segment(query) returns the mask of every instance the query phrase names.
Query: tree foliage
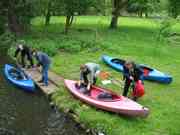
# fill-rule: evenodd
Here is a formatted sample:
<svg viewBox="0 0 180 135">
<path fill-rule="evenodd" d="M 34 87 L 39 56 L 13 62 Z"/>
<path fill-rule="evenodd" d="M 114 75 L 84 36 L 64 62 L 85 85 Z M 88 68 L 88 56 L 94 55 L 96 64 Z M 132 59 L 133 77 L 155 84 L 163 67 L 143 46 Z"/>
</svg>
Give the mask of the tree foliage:
<svg viewBox="0 0 180 135">
<path fill-rule="evenodd" d="M 0 33 L 4 32 L 7 26 L 13 33 L 20 34 L 26 31 L 30 28 L 29 26 L 33 17 L 40 16 L 45 16 L 45 24 L 49 26 L 50 22 L 51 16 L 59 16 L 61 15 L 66 16 L 65 29 L 65 33 L 68 33 L 68 31 L 73 22 L 75 16 L 82 15 L 86 15 L 90 13 L 95 13 L 95 15 L 107 15 L 107 10 L 109 14 L 112 10 L 112 18 L 110 24 L 110 28 L 117 28 L 118 20 L 121 11 L 127 10 L 130 14 L 132 13 L 136 14 L 141 17 L 143 16 L 147 16 L 153 12 L 159 13 L 161 9 L 162 1 L 168 1 L 168 7 L 165 8 L 169 13 L 169 15 L 175 18 L 180 14 L 180 0 L 0 0 Z"/>
<path fill-rule="evenodd" d="M 130 0 L 128 4 L 127 11 L 131 13 L 136 13 L 138 16 L 143 17 L 144 14 L 146 17 L 148 17 L 148 14 L 153 12 L 154 11 L 156 10 L 160 3 L 160 0 Z"/>
<path fill-rule="evenodd" d="M 72 25 L 74 18 L 75 15 L 79 15 L 86 14 L 86 13 L 90 7 L 95 7 L 97 10 L 98 8 L 101 9 L 99 7 L 102 4 L 99 4 L 99 6 L 98 5 L 98 3 L 103 3 L 101 2 L 104 0 L 61 0 L 61 4 L 63 5 L 63 10 L 66 17 L 65 29 L 65 33 L 68 33 L 69 27 Z"/>
<path fill-rule="evenodd" d="M 169 15 L 174 18 L 175 18 L 179 17 L 177 16 L 180 15 L 180 0 L 169 0 Z"/>
<path fill-rule="evenodd" d="M 8 28 L 13 32 L 17 34 L 21 34 L 28 29 L 29 23 L 30 25 L 31 18 L 35 16 L 34 8 L 35 6 L 36 0 L 30 0 L 32 1 L 26 0 L 1 0 L 0 4 L 1 8 L 0 12 L 1 14 L 1 18 L 4 18 L 3 23 L 8 24 Z M 2 21 L 1 22 L 2 24 Z"/>
<path fill-rule="evenodd" d="M 5 26 L 6 22 L 5 11 L 6 13 L 4 6 L 5 6 L 3 2 L 1 0 L 0 3 L 0 36 L 5 30 Z"/>
</svg>

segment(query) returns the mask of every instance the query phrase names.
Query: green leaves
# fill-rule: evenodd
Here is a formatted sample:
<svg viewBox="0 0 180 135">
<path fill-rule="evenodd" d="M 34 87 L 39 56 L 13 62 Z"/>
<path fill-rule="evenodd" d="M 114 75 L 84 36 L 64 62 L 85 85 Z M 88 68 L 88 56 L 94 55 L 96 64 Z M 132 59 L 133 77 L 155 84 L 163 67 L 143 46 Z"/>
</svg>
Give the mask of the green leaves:
<svg viewBox="0 0 180 135">
<path fill-rule="evenodd" d="M 129 11 L 127 12 L 134 13 L 141 13 L 142 16 L 142 13 L 150 13 L 156 10 L 157 6 L 159 7 L 160 1 L 158 0 L 130 0 L 128 6 L 127 10 Z"/>
<path fill-rule="evenodd" d="M 169 15 L 172 17 L 177 18 L 178 16 L 179 14 L 180 16 L 180 1 L 178 0 L 169 0 Z"/>
</svg>

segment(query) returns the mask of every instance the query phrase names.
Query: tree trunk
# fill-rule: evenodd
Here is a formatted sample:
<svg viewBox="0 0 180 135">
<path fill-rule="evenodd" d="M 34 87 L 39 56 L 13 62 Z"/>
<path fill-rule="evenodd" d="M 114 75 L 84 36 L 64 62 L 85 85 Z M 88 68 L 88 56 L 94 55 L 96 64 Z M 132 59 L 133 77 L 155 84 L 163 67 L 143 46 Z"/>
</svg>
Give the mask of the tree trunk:
<svg viewBox="0 0 180 135">
<path fill-rule="evenodd" d="M 74 16 L 71 16 L 70 21 L 70 27 L 72 25 L 74 18 Z"/>
<path fill-rule="evenodd" d="M 51 1 L 49 1 L 47 11 L 45 18 L 45 25 L 49 25 L 50 24 L 51 12 Z"/>
<path fill-rule="evenodd" d="M 139 17 L 143 18 L 143 11 L 141 9 L 139 12 Z"/>
<path fill-rule="evenodd" d="M 20 35 L 24 33 L 24 27 L 22 23 L 21 25 L 19 19 L 17 15 L 14 11 L 13 9 L 14 9 L 12 5 L 8 10 L 8 24 L 9 30 L 13 32 L 18 35 Z"/>
<path fill-rule="evenodd" d="M 148 12 L 146 12 L 145 15 L 146 18 L 150 17 L 149 16 Z"/>
<path fill-rule="evenodd" d="M 5 18 L 2 14 L 2 16 L 0 16 L 0 35 L 4 33 L 5 31 L 5 26 L 6 20 L 5 22 Z"/>
<path fill-rule="evenodd" d="M 50 24 L 50 20 L 51 16 L 49 9 L 48 11 L 45 18 L 45 24 L 46 26 Z"/>
<path fill-rule="evenodd" d="M 118 15 L 112 15 L 111 24 L 110 23 L 110 28 L 115 29 L 113 28 L 117 28 L 118 24 Z"/>
<path fill-rule="evenodd" d="M 113 4 L 112 18 L 111 20 L 110 27 L 110 28 L 115 29 L 113 28 L 117 28 L 118 22 L 118 18 L 119 14 L 118 16 L 120 10 L 118 4 L 119 6 L 119 1 L 118 0 L 114 0 L 112 4 Z"/>
<path fill-rule="evenodd" d="M 73 22 L 73 20 L 74 16 L 72 15 L 67 15 L 66 18 L 65 30 L 65 34 L 68 34 L 69 29 Z"/>
<path fill-rule="evenodd" d="M 121 9 L 125 6 L 126 6 L 129 0 L 114 0 L 113 3 L 113 8 L 112 17 L 110 25 L 110 28 L 115 29 L 117 28 L 118 24 L 118 19 L 120 12 Z"/>
</svg>

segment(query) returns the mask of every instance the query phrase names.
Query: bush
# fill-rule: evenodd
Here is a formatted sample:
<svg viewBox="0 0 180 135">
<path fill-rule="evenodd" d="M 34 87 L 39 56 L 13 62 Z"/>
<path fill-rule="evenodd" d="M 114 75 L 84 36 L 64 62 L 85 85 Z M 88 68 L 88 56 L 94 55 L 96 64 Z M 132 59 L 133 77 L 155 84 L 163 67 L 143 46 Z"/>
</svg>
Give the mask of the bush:
<svg viewBox="0 0 180 135">
<path fill-rule="evenodd" d="M 161 40 L 163 38 L 165 38 L 171 35 L 172 29 L 172 28 L 177 22 L 177 20 L 172 18 L 168 18 L 170 17 L 163 19 L 160 25 L 159 34 L 158 35 L 158 39 Z"/>
<path fill-rule="evenodd" d="M 78 41 L 70 40 L 72 41 L 65 42 L 60 48 L 60 49 L 64 49 L 67 53 L 68 52 L 72 53 L 81 51 L 82 48 L 81 43 L 82 42 Z"/>
<path fill-rule="evenodd" d="M 5 33 L 0 36 L 0 40 L 1 42 L 0 43 L 1 53 L 4 52 L 6 53 L 9 47 L 10 48 L 13 44 L 14 46 L 15 41 L 15 37 L 12 33 L 8 32 Z"/>
<path fill-rule="evenodd" d="M 51 56 L 53 56 L 58 52 L 58 48 L 56 44 L 51 40 L 32 40 L 26 43 L 28 44 L 26 45 L 30 46 L 30 47 L 46 53 Z"/>
<path fill-rule="evenodd" d="M 69 53 L 76 53 L 87 49 L 100 48 L 101 43 L 98 43 L 92 40 L 87 40 L 87 41 L 84 39 L 66 38 L 62 37 L 64 38 L 60 39 L 49 39 L 41 40 L 43 39 L 34 40 L 30 39 L 32 40 L 27 41 L 27 45 L 31 47 L 44 52 L 51 56 L 53 56 L 57 54 L 60 50 Z"/>
</svg>

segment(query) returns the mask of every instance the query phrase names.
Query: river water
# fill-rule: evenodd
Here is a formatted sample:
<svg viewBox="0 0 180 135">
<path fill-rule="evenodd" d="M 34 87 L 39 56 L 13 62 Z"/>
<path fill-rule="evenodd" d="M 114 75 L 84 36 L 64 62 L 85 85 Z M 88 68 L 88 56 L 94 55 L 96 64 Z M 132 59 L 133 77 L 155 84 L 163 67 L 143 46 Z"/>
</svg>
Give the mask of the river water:
<svg viewBox="0 0 180 135">
<path fill-rule="evenodd" d="M 32 94 L 28 93 L 25 92 L 17 88 L 16 88 L 10 84 L 4 79 L 3 72 L 3 67 L 5 63 L 12 63 L 12 62 L 8 57 L 4 55 L 0 52 L 0 107 L 0 135 L 84 135 L 86 134 L 84 130 L 78 128 L 77 124 L 65 114 L 56 110 L 51 108 L 47 99 L 40 90 L 37 90 L 37 92 Z"/>
</svg>

